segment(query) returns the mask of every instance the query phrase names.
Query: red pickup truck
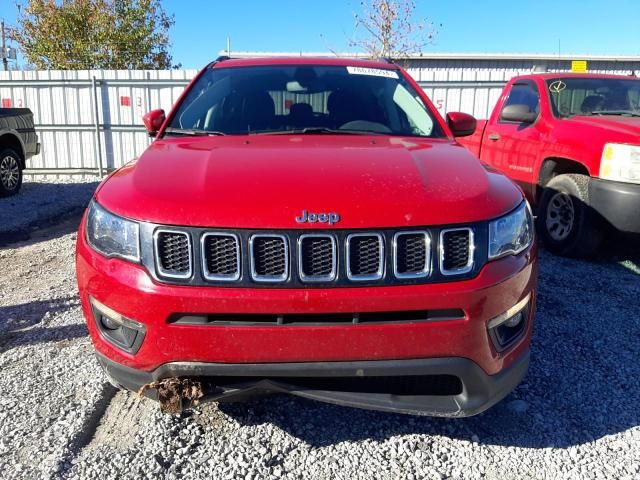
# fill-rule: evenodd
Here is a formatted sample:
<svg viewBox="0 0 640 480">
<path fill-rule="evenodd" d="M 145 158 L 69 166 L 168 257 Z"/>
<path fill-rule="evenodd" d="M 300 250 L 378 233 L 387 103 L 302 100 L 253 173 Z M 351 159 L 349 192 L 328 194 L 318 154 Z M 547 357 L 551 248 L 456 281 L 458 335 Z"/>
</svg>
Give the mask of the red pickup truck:
<svg viewBox="0 0 640 480">
<path fill-rule="evenodd" d="M 531 203 L 537 207 L 538 230 L 547 248 L 557 254 L 571 256 L 587 256 L 595 252 L 611 228 L 630 233 L 640 233 L 640 79 L 633 77 L 587 74 L 546 73 L 515 77 L 508 82 L 488 121 L 479 121 L 475 135 L 459 140 L 485 163 L 503 172 L 520 184 Z"/>
<path fill-rule="evenodd" d="M 515 389 L 527 370 L 536 296 L 537 255 L 532 214 L 521 190 L 504 175 L 486 168 L 453 137 L 472 134 L 476 120 L 460 112 L 443 119 L 413 79 L 398 65 L 380 61 L 294 57 L 270 59 L 219 59 L 202 70 L 167 117 L 160 109 L 145 116 L 145 125 L 156 140 L 139 158 L 113 173 L 97 190 L 80 227 L 77 243 L 77 277 L 84 314 L 102 366 L 113 385 L 157 395 L 164 404 L 177 405 L 175 391 L 219 401 L 237 399 L 260 392 L 285 392 L 344 405 L 427 415 L 460 416 L 478 414 Z"/>
</svg>

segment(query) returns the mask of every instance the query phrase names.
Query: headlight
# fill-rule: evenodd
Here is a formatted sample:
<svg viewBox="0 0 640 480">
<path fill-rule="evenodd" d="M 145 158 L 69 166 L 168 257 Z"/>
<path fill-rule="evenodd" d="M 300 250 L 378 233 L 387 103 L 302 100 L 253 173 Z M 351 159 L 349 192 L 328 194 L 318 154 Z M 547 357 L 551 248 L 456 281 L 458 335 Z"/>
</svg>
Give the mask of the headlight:
<svg viewBox="0 0 640 480">
<path fill-rule="evenodd" d="M 621 144 L 609 143 L 604 146 L 601 160 L 599 176 L 603 179 L 625 182 L 640 183 L 640 146 Z"/>
<path fill-rule="evenodd" d="M 98 252 L 108 257 L 117 257 L 137 262 L 140 260 L 139 234 L 139 224 L 110 213 L 103 208 L 96 202 L 92 201 L 89 207 L 89 211 L 87 217 L 87 239 L 89 244 Z"/>
<path fill-rule="evenodd" d="M 495 259 L 510 254 L 517 254 L 523 251 L 530 246 L 533 241 L 534 235 L 533 217 L 527 201 L 523 201 L 521 205 L 514 211 L 489 223 L 489 259 Z"/>
</svg>

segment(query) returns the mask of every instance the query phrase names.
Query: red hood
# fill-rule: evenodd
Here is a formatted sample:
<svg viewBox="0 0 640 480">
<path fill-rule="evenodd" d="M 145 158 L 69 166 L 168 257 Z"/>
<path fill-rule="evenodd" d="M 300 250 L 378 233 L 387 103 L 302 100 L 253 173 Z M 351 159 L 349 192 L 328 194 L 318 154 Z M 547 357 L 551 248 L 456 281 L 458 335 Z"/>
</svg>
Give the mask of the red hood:
<svg viewBox="0 0 640 480">
<path fill-rule="evenodd" d="M 411 138 L 376 136 L 319 136 L 244 136 L 177 138 L 156 141 L 139 159 L 114 173 L 97 192 L 97 200 L 109 210 L 126 217 L 163 224 L 239 228 L 327 228 L 328 224 L 297 224 L 295 218 L 304 210 L 317 213 L 337 212 L 342 220 L 332 228 L 358 228 L 418 226 L 472 222 L 500 216 L 515 207 L 523 199 L 520 191 L 504 175 L 488 172 L 466 149 L 447 140 L 418 140 Z"/>
<path fill-rule="evenodd" d="M 629 142 L 638 142 L 640 139 L 640 117 L 616 116 L 602 116 L 595 115 L 591 116 L 577 116 L 573 117 L 568 121 L 580 125 L 585 125 L 609 130 L 613 133 L 626 135 L 630 136 Z"/>
</svg>

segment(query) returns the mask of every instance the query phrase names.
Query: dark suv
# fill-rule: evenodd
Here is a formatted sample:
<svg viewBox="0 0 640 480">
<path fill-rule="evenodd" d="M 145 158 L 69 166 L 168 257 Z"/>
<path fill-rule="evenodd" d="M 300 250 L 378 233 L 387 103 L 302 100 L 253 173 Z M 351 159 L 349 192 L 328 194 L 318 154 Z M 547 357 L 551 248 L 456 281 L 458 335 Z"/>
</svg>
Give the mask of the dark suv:
<svg viewBox="0 0 640 480">
<path fill-rule="evenodd" d="M 23 171 L 26 167 L 26 160 L 39 153 L 40 147 L 33 123 L 33 114 L 29 108 L 0 108 L 0 197 L 15 195 L 21 188 L 23 177 Z"/>
</svg>

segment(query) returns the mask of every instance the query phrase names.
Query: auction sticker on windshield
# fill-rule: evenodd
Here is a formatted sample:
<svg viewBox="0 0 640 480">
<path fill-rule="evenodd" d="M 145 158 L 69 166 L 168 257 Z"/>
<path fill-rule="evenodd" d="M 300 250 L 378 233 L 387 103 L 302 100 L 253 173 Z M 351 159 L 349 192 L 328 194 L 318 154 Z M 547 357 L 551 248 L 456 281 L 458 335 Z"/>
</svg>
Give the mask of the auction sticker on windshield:
<svg viewBox="0 0 640 480">
<path fill-rule="evenodd" d="M 384 69 L 380 69 L 363 67 L 346 66 L 348 73 L 355 75 L 360 75 L 377 76 L 389 78 L 398 79 L 399 77 L 396 71 Z"/>
</svg>

